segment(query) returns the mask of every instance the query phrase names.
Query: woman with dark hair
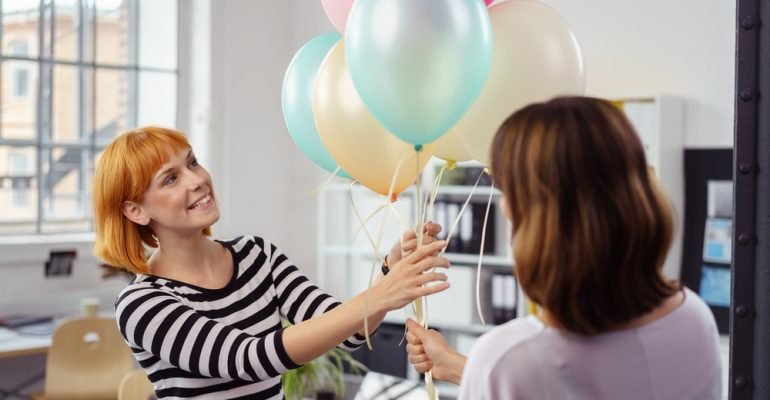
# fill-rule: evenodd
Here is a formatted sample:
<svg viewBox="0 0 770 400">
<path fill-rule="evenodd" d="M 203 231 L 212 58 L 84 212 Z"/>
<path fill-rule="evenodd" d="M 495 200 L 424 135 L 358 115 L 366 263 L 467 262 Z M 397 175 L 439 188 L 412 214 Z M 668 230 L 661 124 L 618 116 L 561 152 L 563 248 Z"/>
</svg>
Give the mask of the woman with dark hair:
<svg viewBox="0 0 770 400">
<path fill-rule="evenodd" d="M 492 144 L 492 176 L 503 194 L 502 213 L 512 221 L 514 272 L 527 296 L 538 306 L 538 313 L 496 327 L 476 342 L 468 358 L 450 348 L 440 334 L 408 321 L 408 358 L 419 372 L 433 370 L 433 377 L 461 384 L 461 399 L 477 400 L 536 399 L 721 399 L 721 363 L 718 346 L 718 333 L 711 311 L 695 293 L 664 277 L 661 270 L 673 236 L 672 207 L 646 162 L 643 147 L 632 126 L 620 110 L 605 100 L 583 97 L 563 97 L 525 107 L 506 119 L 497 133 Z"/>
<path fill-rule="evenodd" d="M 116 303 L 116 323 L 138 362 L 147 372 L 158 398 L 247 399 L 282 399 L 281 374 L 321 356 L 334 347 L 350 350 L 363 344 L 366 310 L 370 332 L 378 326 L 388 311 L 401 308 L 418 297 L 442 291 L 448 287 L 446 274 L 426 271 L 435 267 L 448 267 L 448 260 L 436 255 L 445 244 L 432 238 L 441 228 L 434 224 L 426 224 L 425 231 L 430 243 L 416 249 L 417 240 L 414 232 L 406 234 L 403 247 L 398 242 L 389 252 L 390 273 L 377 279 L 369 290 L 341 303 L 313 284 L 273 242 L 260 236 L 242 236 L 225 240 L 210 240 L 211 226 L 219 219 L 220 211 L 210 174 L 198 162 L 188 141 L 181 132 L 161 127 L 145 127 L 119 135 L 105 150 L 96 169 L 93 198 L 96 229 L 95 254 L 110 265 L 127 270 L 137 275 L 118 296 Z M 294 324 L 286 329 L 281 324 L 285 319 Z M 145 255 L 146 247 L 155 249 L 149 258 Z"/>
</svg>

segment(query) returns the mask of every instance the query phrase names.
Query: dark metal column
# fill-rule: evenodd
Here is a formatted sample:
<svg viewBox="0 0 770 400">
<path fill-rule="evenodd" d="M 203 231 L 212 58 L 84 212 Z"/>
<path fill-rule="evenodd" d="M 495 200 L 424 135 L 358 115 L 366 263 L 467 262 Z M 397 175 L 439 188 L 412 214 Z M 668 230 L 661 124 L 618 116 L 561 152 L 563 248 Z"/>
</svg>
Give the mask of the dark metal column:
<svg viewBox="0 0 770 400">
<path fill-rule="evenodd" d="M 760 20 L 765 22 L 759 26 L 758 73 L 759 92 L 766 94 L 758 100 L 758 124 L 755 134 L 756 169 L 755 174 L 755 199 L 756 213 L 755 217 L 756 253 L 754 274 L 756 319 L 754 329 L 754 355 L 755 399 L 770 399 L 770 172 L 770 2 L 760 1 Z"/>
<path fill-rule="evenodd" d="M 731 312 L 731 365 L 729 387 L 731 399 L 770 399 L 770 287 L 770 275 L 768 269 L 770 258 L 770 181 L 767 174 L 761 173 L 770 169 L 770 102 L 762 98 L 761 93 L 770 94 L 770 74 L 759 71 L 770 71 L 770 30 L 762 27 L 761 20 L 770 21 L 770 4 L 756 0 L 738 0 L 736 32 L 736 93 L 734 182 L 735 186 L 732 307 Z"/>
</svg>

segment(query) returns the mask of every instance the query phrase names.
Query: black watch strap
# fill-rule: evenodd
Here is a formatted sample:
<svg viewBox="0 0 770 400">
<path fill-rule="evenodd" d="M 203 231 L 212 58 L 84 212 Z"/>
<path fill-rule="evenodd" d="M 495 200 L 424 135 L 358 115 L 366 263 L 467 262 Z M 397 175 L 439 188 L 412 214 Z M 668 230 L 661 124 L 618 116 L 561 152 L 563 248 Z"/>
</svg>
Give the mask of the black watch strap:
<svg viewBox="0 0 770 400">
<path fill-rule="evenodd" d="M 389 272 L 389 266 L 387 258 L 387 254 L 384 258 L 381 268 L 382 273 L 383 275 L 387 275 Z"/>
</svg>

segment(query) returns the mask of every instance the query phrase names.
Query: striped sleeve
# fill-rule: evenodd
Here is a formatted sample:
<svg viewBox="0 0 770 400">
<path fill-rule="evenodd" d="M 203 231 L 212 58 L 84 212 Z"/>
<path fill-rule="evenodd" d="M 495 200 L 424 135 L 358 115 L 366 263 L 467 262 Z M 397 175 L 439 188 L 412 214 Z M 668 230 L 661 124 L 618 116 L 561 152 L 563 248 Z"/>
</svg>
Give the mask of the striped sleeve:
<svg viewBox="0 0 770 400">
<path fill-rule="evenodd" d="M 284 372 L 299 367 L 289 357 L 285 350 L 282 338 L 283 330 L 279 329 L 260 337 L 254 337 L 240 330 L 201 315 L 181 302 L 177 297 L 157 287 L 139 284 L 131 286 L 120 295 L 116 302 L 116 319 L 120 330 L 127 343 L 134 349 L 141 349 L 153 356 L 138 360 L 143 367 L 161 360 L 185 371 L 201 376 L 254 381 L 261 381 L 276 377 Z"/>
<path fill-rule="evenodd" d="M 268 251 L 272 269 L 273 279 L 278 299 L 281 314 L 294 324 L 307 320 L 331 310 L 342 303 L 316 286 L 281 252 L 274 245 L 267 243 L 264 250 Z M 365 337 L 356 333 L 336 347 L 350 351 L 357 349 L 365 342 Z"/>
</svg>

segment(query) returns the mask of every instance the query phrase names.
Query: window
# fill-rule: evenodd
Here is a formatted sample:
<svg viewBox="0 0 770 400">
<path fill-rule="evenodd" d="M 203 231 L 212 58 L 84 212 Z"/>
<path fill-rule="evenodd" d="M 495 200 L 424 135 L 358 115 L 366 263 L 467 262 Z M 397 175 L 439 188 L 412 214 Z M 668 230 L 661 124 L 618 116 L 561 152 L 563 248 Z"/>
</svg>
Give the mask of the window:
<svg viewBox="0 0 770 400">
<path fill-rule="evenodd" d="M 18 100 L 28 96 L 29 92 L 29 68 L 25 66 L 14 66 L 12 74 L 11 90 L 12 98 Z M 20 40 L 15 40 L 9 43 L 9 47 L 10 55 L 20 57 L 28 57 L 29 53 L 28 42 Z"/>
<path fill-rule="evenodd" d="M 18 40 L 14 40 L 9 43 L 9 47 L 10 55 L 24 57 L 29 55 L 29 47 L 27 41 Z"/>
<path fill-rule="evenodd" d="M 104 148 L 120 132 L 146 124 L 177 126 L 177 78 L 178 16 L 179 0 L 1 0 L 0 5 L 1 29 L 0 42 L 0 235 L 88 232 L 93 230 L 90 192 L 94 166 Z"/>
<path fill-rule="evenodd" d="M 12 88 L 13 97 L 18 98 L 22 98 L 28 96 L 28 87 L 29 73 L 28 69 L 24 68 L 16 68 L 13 72 L 13 79 Z"/>
<path fill-rule="evenodd" d="M 15 209 L 25 208 L 29 209 L 33 206 L 30 201 L 28 194 L 30 188 L 28 183 L 31 179 L 29 172 L 29 158 L 28 154 L 19 152 L 14 152 L 9 154 L 9 168 L 11 183 L 11 206 Z"/>
</svg>

